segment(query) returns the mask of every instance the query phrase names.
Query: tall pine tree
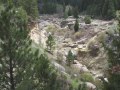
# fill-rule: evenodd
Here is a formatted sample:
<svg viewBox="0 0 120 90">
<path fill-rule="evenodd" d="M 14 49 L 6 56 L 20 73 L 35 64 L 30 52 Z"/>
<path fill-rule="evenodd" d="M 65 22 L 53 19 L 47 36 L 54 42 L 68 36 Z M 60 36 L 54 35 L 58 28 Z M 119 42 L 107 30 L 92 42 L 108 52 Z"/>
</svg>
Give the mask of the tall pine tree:
<svg viewBox="0 0 120 90">
<path fill-rule="evenodd" d="M 13 3 L 11 3 L 7 5 L 6 6 L 1 12 L 0 15 L 0 89 L 3 90 L 48 90 L 48 88 L 53 88 L 50 90 L 53 90 L 55 84 L 54 84 L 56 76 L 55 72 L 53 72 L 53 71 L 49 64 L 48 58 L 45 58 L 47 57 L 43 55 L 39 56 L 39 51 L 37 50 L 36 49 L 35 54 L 30 47 L 31 42 L 29 39 L 29 35 L 28 37 L 29 31 L 27 26 L 28 22 L 27 23 L 28 19 L 27 14 L 22 8 L 18 8 L 14 7 Z"/>
</svg>

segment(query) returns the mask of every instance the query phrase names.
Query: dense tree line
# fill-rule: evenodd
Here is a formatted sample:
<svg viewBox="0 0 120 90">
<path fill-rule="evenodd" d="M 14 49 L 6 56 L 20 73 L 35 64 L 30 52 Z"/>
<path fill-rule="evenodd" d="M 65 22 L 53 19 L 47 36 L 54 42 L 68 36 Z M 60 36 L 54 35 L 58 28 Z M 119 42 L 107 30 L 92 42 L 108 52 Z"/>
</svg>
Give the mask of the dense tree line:
<svg viewBox="0 0 120 90">
<path fill-rule="evenodd" d="M 39 0 L 40 3 L 43 3 L 43 6 L 47 6 L 45 5 L 49 3 L 50 4 L 52 5 L 46 5 L 48 6 L 44 9 L 43 7 L 42 10 L 43 11 L 47 11 L 45 12 L 41 12 L 44 13 L 48 12 L 49 14 L 51 10 L 54 10 L 50 13 L 52 13 L 54 12 L 55 14 L 56 10 L 55 7 L 58 7 L 55 5 L 60 4 L 63 6 L 63 7 L 67 5 L 70 5 L 74 7 L 78 7 L 79 12 L 84 12 L 85 14 L 89 14 L 93 16 L 100 16 L 106 19 L 111 19 L 115 17 L 115 11 L 120 9 L 120 0 Z"/>
</svg>

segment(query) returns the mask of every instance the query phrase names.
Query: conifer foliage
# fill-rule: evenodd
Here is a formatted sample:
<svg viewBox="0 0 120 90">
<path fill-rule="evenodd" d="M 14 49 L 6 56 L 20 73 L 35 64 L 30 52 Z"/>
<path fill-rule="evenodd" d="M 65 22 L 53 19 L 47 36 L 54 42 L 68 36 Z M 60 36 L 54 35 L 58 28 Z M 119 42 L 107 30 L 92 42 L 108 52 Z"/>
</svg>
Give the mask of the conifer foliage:
<svg viewBox="0 0 120 90">
<path fill-rule="evenodd" d="M 106 87 L 106 90 L 119 90 L 120 88 L 120 20 L 118 26 L 117 30 L 116 31 L 115 29 L 113 34 L 108 33 L 108 38 L 107 43 L 104 44 L 105 50 L 107 51 L 108 59 L 108 64 L 109 68 L 108 73 L 108 84 L 104 87 Z"/>
<path fill-rule="evenodd" d="M 46 40 L 47 47 L 47 51 L 48 51 L 52 52 L 55 47 L 55 42 L 53 36 L 50 34 L 48 37 L 47 42 Z"/>
<path fill-rule="evenodd" d="M 28 17 L 26 11 L 21 8 L 15 8 L 12 2 L 8 4 L 7 4 L 1 12 L 0 10 L 0 89 L 3 90 L 48 90 L 48 88 L 51 88 L 51 90 L 54 90 L 52 85 L 56 85 L 54 83 L 55 81 L 56 75 L 52 70 L 52 68 L 50 68 L 49 62 L 45 55 L 39 55 L 39 50 L 37 50 L 34 52 L 33 52 L 31 47 L 31 42 L 28 35 L 29 34 L 28 23 Z M 51 84 L 52 82 L 53 84 Z"/>
<path fill-rule="evenodd" d="M 79 24 L 77 19 L 76 19 L 74 27 L 74 31 L 77 32 L 79 29 Z"/>
<path fill-rule="evenodd" d="M 74 62 L 74 56 L 71 50 L 69 50 L 67 57 L 67 62 L 68 66 L 72 65 L 70 64 Z"/>
</svg>

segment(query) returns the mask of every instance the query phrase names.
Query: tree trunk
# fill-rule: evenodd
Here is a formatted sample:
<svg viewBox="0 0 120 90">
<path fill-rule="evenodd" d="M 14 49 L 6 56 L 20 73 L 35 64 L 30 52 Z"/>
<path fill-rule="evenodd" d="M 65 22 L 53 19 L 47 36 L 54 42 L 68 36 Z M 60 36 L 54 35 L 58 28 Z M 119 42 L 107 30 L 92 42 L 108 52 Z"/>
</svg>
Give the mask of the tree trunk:
<svg viewBox="0 0 120 90">
<path fill-rule="evenodd" d="M 15 90 L 14 80 L 13 75 L 13 66 L 11 58 L 10 61 L 10 80 L 11 86 L 11 90 Z"/>
</svg>

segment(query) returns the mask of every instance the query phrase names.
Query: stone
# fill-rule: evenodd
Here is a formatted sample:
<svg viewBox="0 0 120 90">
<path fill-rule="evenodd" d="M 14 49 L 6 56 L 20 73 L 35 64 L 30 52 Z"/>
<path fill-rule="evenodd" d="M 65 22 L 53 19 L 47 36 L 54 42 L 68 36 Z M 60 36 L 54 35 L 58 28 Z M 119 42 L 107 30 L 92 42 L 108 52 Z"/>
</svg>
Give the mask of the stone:
<svg viewBox="0 0 120 90">
<path fill-rule="evenodd" d="M 88 53 L 89 52 L 85 49 L 79 49 L 78 52 L 78 56 L 77 54 L 78 58 L 81 57 L 85 57 Z"/>
<path fill-rule="evenodd" d="M 68 21 L 64 20 L 62 21 L 60 27 L 61 25 L 61 28 L 65 27 L 67 25 Z"/>
<path fill-rule="evenodd" d="M 85 82 L 86 86 L 87 86 L 88 90 L 96 90 L 97 89 L 95 85 L 90 82 Z"/>
<path fill-rule="evenodd" d="M 52 63 L 59 72 L 65 72 L 65 68 L 61 65 L 57 63 L 54 61 L 52 61 Z"/>
<path fill-rule="evenodd" d="M 64 40 L 63 43 L 68 43 L 72 42 L 71 38 L 68 38 Z"/>
<path fill-rule="evenodd" d="M 84 65 L 80 68 L 80 72 L 89 72 L 89 71 L 85 65 Z"/>
<path fill-rule="evenodd" d="M 70 44 L 69 47 L 74 48 L 75 48 L 79 45 L 75 44 Z"/>
<path fill-rule="evenodd" d="M 74 28 L 74 23 L 68 23 L 68 28 L 71 30 L 75 29 Z"/>
<path fill-rule="evenodd" d="M 89 72 L 89 71 L 85 65 L 83 65 L 76 60 L 74 60 L 74 64 L 71 66 L 78 71 L 83 72 Z"/>
</svg>

